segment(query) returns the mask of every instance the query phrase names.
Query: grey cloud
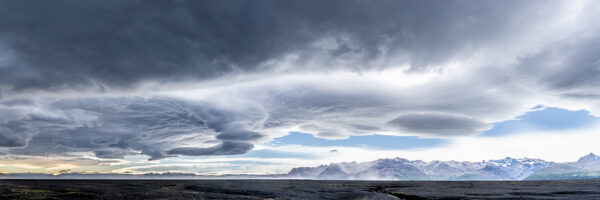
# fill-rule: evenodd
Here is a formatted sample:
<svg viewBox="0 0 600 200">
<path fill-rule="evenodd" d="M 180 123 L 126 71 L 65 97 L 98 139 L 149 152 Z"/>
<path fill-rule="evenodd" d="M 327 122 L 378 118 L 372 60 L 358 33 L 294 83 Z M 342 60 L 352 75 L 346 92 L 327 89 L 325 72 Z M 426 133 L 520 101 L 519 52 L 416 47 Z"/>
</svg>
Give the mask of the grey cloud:
<svg viewBox="0 0 600 200">
<path fill-rule="evenodd" d="M 586 99 L 595 100 L 600 99 L 600 94 L 596 94 L 592 93 L 593 94 L 587 93 L 567 93 L 562 95 L 562 96 L 567 98 L 582 99 Z"/>
<path fill-rule="evenodd" d="M 273 91 L 275 95 L 264 94 L 260 91 L 270 91 L 270 86 L 257 86 L 258 89 L 247 91 L 249 95 L 271 96 L 272 100 L 266 101 L 269 108 L 269 117 L 264 123 L 265 129 L 272 129 L 276 130 L 281 127 L 291 128 L 295 130 L 316 135 L 324 138 L 339 139 L 346 138 L 350 135 L 365 135 L 384 132 L 398 132 L 398 127 L 391 127 L 385 123 L 404 113 L 449 113 L 441 116 L 433 115 L 438 120 L 445 116 L 455 121 L 467 118 L 474 120 L 479 124 L 488 127 L 487 123 L 491 123 L 508 119 L 521 114 L 522 110 L 532 107 L 525 100 L 529 95 L 500 73 L 486 70 L 467 76 L 461 76 L 455 79 L 441 79 L 425 84 L 400 89 L 392 87 L 386 88 L 376 83 L 360 82 L 351 84 L 361 85 L 348 90 L 335 81 L 322 80 L 318 78 L 311 79 L 315 83 L 305 84 L 295 84 L 291 83 L 284 89 Z M 452 133 L 442 128 L 425 131 L 404 131 L 403 134 L 449 136 L 460 134 L 474 134 L 483 130 L 478 128 L 465 128 Z M 488 93 L 490 88 L 496 88 L 494 93 Z M 499 76 L 490 78 L 486 75 L 491 74 Z M 455 92 L 457 88 L 461 89 L 460 93 Z M 441 126 L 440 122 L 434 122 Z M 352 79 L 344 81 L 355 81 Z"/>
<path fill-rule="evenodd" d="M 534 55 L 522 58 L 517 68 L 517 72 L 521 73 L 520 77 L 525 77 L 525 80 L 532 80 L 538 85 L 545 89 L 562 92 L 567 97 L 577 98 L 578 97 L 585 98 L 594 97 L 600 94 L 600 90 L 596 89 L 600 86 L 600 36 L 588 38 L 583 38 L 573 41 L 571 39 L 562 41 L 542 49 L 541 51 Z"/>
<path fill-rule="evenodd" d="M 244 130 L 231 130 L 229 131 L 225 131 L 216 136 L 217 139 L 226 140 L 233 140 L 250 141 L 259 139 L 263 137 L 264 136 L 256 132 Z"/>
<path fill-rule="evenodd" d="M 34 134 L 34 130 L 33 130 L 24 123 L 19 121 L 12 121 L 4 124 L 0 124 L 0 147 L 24 147 L 30 139 L 33 134 Z"/>
<path fill-rule="evenodd" d="M 43 123 L 39 123 L 26 120 L 18 119 L 20 120 L 9 121 L 0 123 L 0 147 L 26 147 L 26 146 L 32 138 L 35 135 L 40 132 L 38 126 L 44 126 Z M 54 124 L 48 124 L 45 128 L 53 129 Z"/>
<path fill-rule="evenodd" d="M 332 139 L 347 139 L 350 134 L 347 133 L 357 134 L 355 133 L 360 133 L 364 130 L 361 129 L 356 129 L 353 131 L 352 127 L 345 127 L 345 125 L 341 124 L 332 123 L 327 121 L 320 122 L 326 125 L 324 126 L 320 126 L 313 123 L 319 123 L 317 122 L 302 125 L 299 127 L 302 132 L 311 133 L 318 137 Z M 357 132 L 356 130 L 361 130 Z"/>
<path fill-rule="evenodd" d="M 599 85 L 600 87 L 600 37 L 598 34 L 600 30 L 596 25 L 600 15 L 600 4 L 594 1 L 588 1 L 576 13 L 575 22 L 570 22 L 560 28 L 568 34 L 554 41 L 547 43 L 540 49 L 534 53 L 522 56 L 519 58 L 512 75 L 515 80 L 537 92 L 559 97 L 561 102 L 585 101 L 588 105 L 586 109 L 590 109 L 589 105 L 596 104 L 595 100 L 600 94 Z M 594 112 L 598 111 L 596 108 Z"/>
<path fill-rule="evenodd" d="M 27 141 L 25 138 L 19 137 L 21 135 L 12 135 L 4 133 L 0 135 L 0 141 L 1 139 L 0 146 L 1 147 L 21 147 L 25 146 Z"/>
<path fill-rule="evenodd" d="M 95 145 L 99 145 L 106 146 L 114 144 L 116 144 L 119 142 L 119 138 L 115 137 L 96 137 L 91 139 L 90 144 Z"/>
<path fill-rule="evenodd" d="M 168 154 L 185 155 L 195 156 L 208 155 L 230 155 L 243 154 L 247 152 L 252 149 L 254 145 L 249 143 L 237 142 L 225 141 L 218 145 L 212 147 L 204 148 L 187 147 L 183 147 L 172 149 L 167 152 Z"/>
<path fill-rule="evenodd" d="M 334 67 L 341 62 L 343 66 L 353 69 L 375 68 L 408 63 L 415 69 L 425 69 L 448 60 L 474 47 L 512 31 L 520 16 L 530 13 L 530 8 L 549 13 L 553 10 L 530 1 L 499 2 L 489 1 L 355 1 L 221 1 L 72 1 L 39 1 L 34 3 L 18 1 L 3 1 L 0 6 L 0 51 L 7 52 L 0 69 L 0 86 L 15 91 L 26 89 L 43 89 L 48 90 L 96 88 L 97 92 L 105 92 L 105 87 L 126 88 L 140 81 L 148 80 L 163 81 L 202 80 L 239 72 L 254 72 L 266 69 L 264 64 L 290 54 L 299 55 L 293 70 L 317 69 L 310 66 L 309 60 L 323 58 L 316 68 L 326 69 Z"/>
<path fill-rule="evenodd" d="M 361 125 L 354 124 L 350 126 L 353 128 L 355 128 L 361 130 L 372 131 L 376 131 L 380 129 L 381 128 L 373 126 L 369 126 Z"/>
<path fill-rule="evenodd" d="M 490 128 L 490 125 L 475 119 L 469 117 L 451 114 L 433 113 L 415 113 L 413 114 L 408 114 L 402 115 L 388 122 L 391 125 L 407 132 L 413 132 L 426 134 L 447 136 L 460 135 L 471 135 Z"/>
<path fill-rule="evenodd" d="M 458 70 L 422 84 L 398 87 L 382 82 L 353 82 L 361 78 L 329 77 L 296 77 L 279 83 L 268 78 L 282 68 L 282 73 L 306 71 L 321 75 L 342 68 L 359 72 L 409 64 L 409 75 L 470 56 L 474 52 L 495 53 L 509 49 L 499 44 L 536 30 L 528 26 L 549 23 L 548 17 L 561 7 L 560 2 L 514 1 L 316 1 L 82 1 L 42 1 L 31 4 L 20 1 L 1 1 L 0 7 L 0 98 L 29 89 L 47 90 L 53 100 L 43 100 L 48 93 L 24 93 L 15 97 L 20 99 L 0 102 L 0 148 L 14 154 L 37 155 L 63 154 L 69 152 L 93 152 L 99 158 L 119 158 L 140 152 L 154 159 L 180 155 L 227 155 L 245 153 L 258 141 L 268 137 L 270 133 L 297 127 L 321 137 L 334 138 L 401 130 L 407 134 L 445 136 L 474 134 L 488 128 L 490 123 L 511 118 L 540 102 L 526 102 L 530 94 L 515 81 L 518 75 L 572 97 L 593 97 L 597 96 L 598 37 L 583 37 L 573 42 L 565 41 L 552 45 L 545 44 L 537 54 L 521 57 L 514 73 L 506 73 L 508 66 L 486 67 L 492 63 L 467 60 L 465 66 L 478 69 Z M 217 91 L 208 96 L 198 97 L 210 102 L 192 102 L 174 98 L 108 97 L 130 91 L 148 94 L 155 92 L 132 87 L 141 82 L 166 83 L 218 79 L 246 73 L 265 73 L 266 82 L 235 83 L 226 87 L 200 88 Z M 62 95 L 61 89 L 79 90 L 94 93 L 109 93 L 104 97 L 88 97 L 84 94 Z M 509 56 L 484 55 L 483 59 L 510 60 L 522 54 L 512 51 Z M 283 61 L 292 54 L 291 67 Z M 552 70 L 546 66 L 561 63 Z"/>
<path fill-rule="evenodd" d="M 132 155 L 132 153 L 127 152 L 122 149 L 116 148 L 105 148 L 101 149 L 96 149 L 93 151 L 95 156 L 99 158 L 107 158 L 109 159 L 122 158 L 127 155 Z"/>
<path fill-rule="evenodd" d="M 149 98 L 125 97 L 121 98 L 96 98 L 66 99 L 49 102 L 40 101 L 38 106 L 46 109 L 45 113 L 26 113 L 30 118 L 13 120 L 0 124 L 1 147 L 24 147 L 9 150 L 13 154 L 42 155 L 62 154 L 72 152 L 94 152 L 97 157 L 108 158 L 120 158 L 140 152 L 154 159 L 158 159 L 169 156 L 166 151 L 182 146 L 197 145 L 202 145 L 207 142 L 214 143 L 215 138 L 223 144 L 217 147 L 207 148 L 205 156 L 212 152 L 219 153 L 228 152 L 232 154 L 236 152 L 246 152 L 238 150 L 242 145 L 236 144 L 256 140 L 264 136 L 260 133 L 244 129 L 239 123 L 262 120 L 257 113 L 238 113 L 221 109 L 205 103 L 198 102 L 194 103 L 175 99 L 155 97 Z"/>
</svg>

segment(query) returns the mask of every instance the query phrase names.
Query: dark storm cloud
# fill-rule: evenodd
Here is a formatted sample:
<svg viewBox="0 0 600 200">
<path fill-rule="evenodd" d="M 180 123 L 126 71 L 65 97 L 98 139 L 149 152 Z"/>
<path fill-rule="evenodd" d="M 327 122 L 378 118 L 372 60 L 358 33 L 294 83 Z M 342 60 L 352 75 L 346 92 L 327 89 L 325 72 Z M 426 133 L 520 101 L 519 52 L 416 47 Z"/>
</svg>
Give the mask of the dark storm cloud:
<svg viewBox="0 0 600 200">
<path fill-rule="evenodd" d="M 27 126 L 27 125 L 21 122 L 12 122 L 0 125 L 0 147 L 23 147 L 26 145 L 32 134 L 32 131 Z"/>
<path fill-rule="evenodd" d="M 4 55 L 0 60 L 0 85 L 14 91 L 24 89 L 82 89 L 89 86 L 96 87 L 98 91 L 104 91 L 106 86 L 117 88 L 127 87 L 142 80 L 169 81 L 208 79 L 230 73 L 253 72 L 266 69 L 262 64 L 290 53 L 296 54 L 300 58 L 292 70 L 315 69 L 302 61 L 328 54 L 327 61 L 319 64 L 318 68 L 333 68 L 336 60 L 354 60 L 343 66 L 354 69 L 385 67 L 389 62 L 411 64 L 413 69 L 422 69 L 444 62 L 481 43 L 499 36 L 511 29 L 511 24 L 526 12 L 532 2 L 458 1 L 268 1 L 93 1 L 85 0 L 51 1 L 30 2 L 18 1 L 0 1 L 0 52 Z M 385 55 L 383 64 L 376 66 L 370 64 L 374 59 Z M 330 43 L 315 47 L 315 43 L 325 38 Z"/>
<path fill-rule="evenodd" d="M 388 122 L 389 124 L 398 128 L 403 131 L 445 136 L 462 135 L 467 135 L 474 134 L 486 129 L 490 128 L 490 125 L 476 119 L 458 115 L 435 113 L 429 113 L 427 114 L 408 114 L 402 115 Z"/>
<path fill-rule="evenodd" d="M 126 155 L 131 155 L 138 151 L 155 159 L 162 158 L 168 156 L 166 152 L 184 146 L 189 146 L 198 155 L 209 155 L 213 153 L 221 155 L 243 153 L 251 149 L 254 145 L 244 143 L 261 138 L 262 134 L 244 129 L 251 125 L 241 126 L 242 121 L 249 122 L 260 120 L 253 117 L 262 115 L 258 113 L 237 113 L 217 108 L 208 104 L 194 103 L 168 98 L 141 98 L 88 98 L 63 100 L 47 103 L 40 102 L 37 106 L 39 111 L 33 112 L 29 109 L 21 109 L 25 117 L 8 119 L 0 125 L 0 147 L 25 147 L 13 149 L 9 152 L 16 154 L 39 155 L 49 155 L 73 152 L 93 151 L 98 158 L 121 158 Z M 196 147 L 203 144 L 214 147 L 200 148 Z M 215 139 L 219 139 L 217 145 L 211 144 Z M 175 151 L 168 154 L 185 154 Z"/>
<path fill-rule="evenodd" d="M 216 138 L 223 140 L 238 140 L 247 141 L 259 139 L 263 137 L 264 136 L 260 134 L 252 131 L 242 130 L 232 130 L 228 131 L 225 131 L 218 135 L 217 136 Z"/>
<path fill-rule="evenodd" d="M 249 143 L 237 142 L 226 141 L 218 145 L 207 148 L 182 147 L 169 150 L 167 153 L 169 154 L 182 155 L 196 156 L 207 155 L 230 155 L 243 154 L 247 152 L 252 149 L 254 145 Z"/>
<path fill-rule="evenodd" d="M 600 90 L 596 89 L 600 86 L 600 36 L 565 40 L 549 46 L 534 55 L 522 58 L 520 63 L 517 68 L 522 76 L 535 80 L 536 83 L 548 90 L 550 90 L 562 92 L 565 97 L 575 98 L 590 99 L 596 98 L 600 94 Z"/>
</svg>

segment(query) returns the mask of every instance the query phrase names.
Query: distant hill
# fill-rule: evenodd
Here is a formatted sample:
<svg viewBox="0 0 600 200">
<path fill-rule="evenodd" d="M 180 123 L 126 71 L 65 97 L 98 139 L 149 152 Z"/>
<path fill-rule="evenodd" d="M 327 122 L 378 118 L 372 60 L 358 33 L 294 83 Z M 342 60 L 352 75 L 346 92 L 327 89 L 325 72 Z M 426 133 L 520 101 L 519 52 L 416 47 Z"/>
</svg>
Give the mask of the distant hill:
<svg viewBox="0 0 600 200">
<path fill-rule="evenodd" d="M 427 162 L 419 160 L 409 160 L 401 158 L 383 159 L 367 162 L 351 162 L 335 163 L 313 167 L 299 167 L 291 169 L 287 174 L 257 175 L 247 174 L 233 174 L 214 176 L 206 176 L 189 173 L 158 173 L 136 174 L 90 173 L 66 173 L 60 174 L 24 173 L 0 173 L 0 179 L 307 179 L 330 180 L 567 180 L 600 179 L 600 156 L 591 153 L 582 157 L 576 162 L 559 163 L 547 161 L 541 159 L 523 158 L 508 158 L 478 162 L 458 161 L 435 161 Z"/>
<path fill-rule="evenodd" d="M 596 179 L 600 178 L 600 157 L 591 153 L 572 163 L 559 163 L 551 162 L 539 159 L 523 158 L 512 158 L 508 157 L 503 159 L 478 162 L 438 161 L 425 162 L 418 160 L 409 160 L 401 158 L 387 159 L 380 159 L 375 161 L 359 163 L 355 162 L 347 163 L 333 163 L 329 165 L 322 165 L 314 168 L 306 167 L 294 168 L 284 177 L 293 178 L 316 179 L 343 180 L 555 180 L 578 179 Z"/>
<path fill-rule="evenodd" d="M 600 156 L 591 153 L 587 155 L 580 158 L 577 162 L 567 163 L 560 163 L 540 170 L 534 174 L 533 174 L 525 179 L 530 180 L 570 180 L 593 179 L 600 179 Z"/>
</svg>

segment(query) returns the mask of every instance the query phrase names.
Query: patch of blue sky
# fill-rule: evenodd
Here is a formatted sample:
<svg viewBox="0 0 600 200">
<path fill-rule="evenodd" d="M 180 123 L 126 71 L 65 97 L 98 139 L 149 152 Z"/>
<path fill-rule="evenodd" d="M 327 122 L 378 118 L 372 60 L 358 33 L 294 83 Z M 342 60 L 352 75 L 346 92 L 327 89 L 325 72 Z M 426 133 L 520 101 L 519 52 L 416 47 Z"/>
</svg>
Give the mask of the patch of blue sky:
<svg viewBox="0 0 600 200">
<path fill-rule="evenodd" d="M 535 110 L 518 117 L 514 120 L 509 120 L 501 122 L 495 123 L 491 129 L 481 134 L 484 136 L 500 136 L 527 131 L 546 131 L 565 130 L 578 128 L 593 124 L 599 121 L 600 118 L 592 116 L 588 111 L 584 110 L 572 111 L 560 108 L 536 106 Z"/>
<path fill-rule="evenodd" d="M 414 136 L 394 136 L 374 134 L 375 135 L 357 136 L 351 136 L 347 139 L 333 140 L 317 138 L 310 134 L 298 132 L 290 132 L 290 134 L 277 138 L 265 145 L 272 146 L 295 145 L 325 147 L 353 147 L 379 149 L 402 149 L 425 148 L 438 146 L 446 143 L 446 140 L 429 138 L 422 138 Z"/>
</svg>

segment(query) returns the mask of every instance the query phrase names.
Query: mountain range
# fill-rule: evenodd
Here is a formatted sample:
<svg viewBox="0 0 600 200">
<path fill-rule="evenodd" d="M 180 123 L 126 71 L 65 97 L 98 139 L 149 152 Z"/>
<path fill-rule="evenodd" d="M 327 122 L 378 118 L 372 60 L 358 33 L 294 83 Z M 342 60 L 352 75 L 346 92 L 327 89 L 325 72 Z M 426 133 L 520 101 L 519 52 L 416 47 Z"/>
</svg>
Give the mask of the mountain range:
<svg viewBox="0 0 600 200">
<path fill-rule="evenodd" d="M 249 174 L 207 175 L 198 175 L 191 173 L 157 173 L 135 174 L 100 173 L 70 173 L 54 174 L 32 173 L 0 173 L 0 179 L 307 179 L 330 180 L 567 180 L 590 179 L 600 179 L 600 156 L 591 153 L 580 158 L 575 162 L 553 162 L 540 159 L 522 158 L 508 158 L 478 162 L 458 161 L 435 161 L 427 162 L 419 160 L 409 160 L 401 158 L 383 159 L 367 162 L 351 162 L 335 163 L 313 167 L 299 167 L 291 169 L 287 174 L 255 175 Z"/>
<path fill-rule="evenodd" d="M 285 177 L 289 178 L 308 179 L 343 180 L 559 180 L 582 179 L 596 179 L 600 178 L 600 156 L 591 153 L 582 157 L 576 162 L 561 163 L 546 161 L 541 159 L 521 158 L 513 158 L 507 157 L 503 159 L 484 161 L 480 162 L 438 161 L 427 162 L 418 160 L 409 160 L 401 158 L 383 159 L 363 163 L 354 162 L 334 163 L 327 165 L 322 165 L 315 167 L 301 167 L 292 169 Z"/>
</svg>

